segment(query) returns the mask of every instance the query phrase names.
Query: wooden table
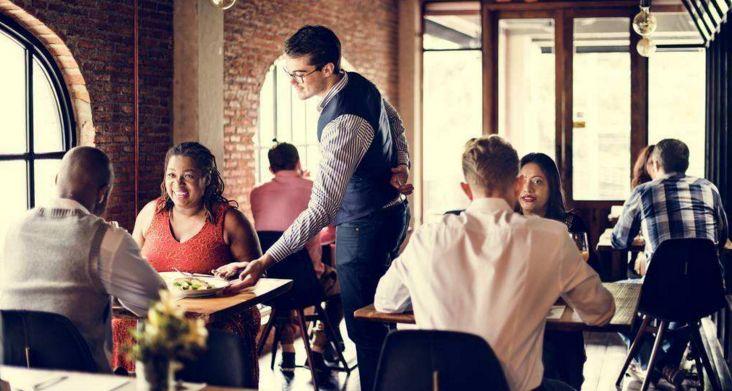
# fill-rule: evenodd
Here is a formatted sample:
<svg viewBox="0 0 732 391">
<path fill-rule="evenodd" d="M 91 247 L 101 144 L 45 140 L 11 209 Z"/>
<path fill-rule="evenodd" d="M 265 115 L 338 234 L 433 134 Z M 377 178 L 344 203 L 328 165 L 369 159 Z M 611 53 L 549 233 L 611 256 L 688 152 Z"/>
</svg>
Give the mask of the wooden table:
<svg viewBox="0 0 732 391">
<path fill-rule="evenodd" d="M 261 278 L 255 286 L 246 289 L 234 295 L 224 296 L 218 296 L 195 298 L 186 298 L 177 300 L 176 304 L 183 309 L 188 314 L 208 316 L 215 313 L 228 310 L 235 308 L 238 310 L 252 306 L 272 299 L 286 292 L 291 288 L 294 281 L 287 279 Z M 113 309 L 115 316 L 135 316 L 121 306 L 115 306 Z"/>
<path fill-rule="evenodd" d="M 29 390 L 35 384 L 46 381 L 50 383 L 64 375 L 66 378 L 42 390 L 46 391 L 78 390 L 101 391 L 136 391 L 136 381 L 134 377 L 127 377 L 111 375 L 81 373 L 77 372 L 44 370 L 5 366 L 0 366 L 0 376 L 4 380 L 9 382 L 13 390 L 20 389 Z M 218 391 L 252 391 L 253 389 L 219 387 L 188 383 L 181 383 L 186 388 L 177 388 L 182 391 L 191 390 Z"/>
<path fill-rule="evenodd" d="M 616 310 L 615 314 L 609 323 L 603 326 L 589 326 L 576 319 L 573 311 L 568 305 L 559 319 L 547 319 L 546 330 L 580 330 L 610 332 L 625 331 L 629 332 L 635 315 L 640 293 L 641 284 L 625 282 L 603 283 L 612 294 L 615 300 Z M 410 312 L 404 313 L 385 313 L 377 312 L 372 304 L 355 311 L 354 315 L 356 319 L 388 323 L 396 323 L 415 324 L 414 314 Z"/>
</svg>

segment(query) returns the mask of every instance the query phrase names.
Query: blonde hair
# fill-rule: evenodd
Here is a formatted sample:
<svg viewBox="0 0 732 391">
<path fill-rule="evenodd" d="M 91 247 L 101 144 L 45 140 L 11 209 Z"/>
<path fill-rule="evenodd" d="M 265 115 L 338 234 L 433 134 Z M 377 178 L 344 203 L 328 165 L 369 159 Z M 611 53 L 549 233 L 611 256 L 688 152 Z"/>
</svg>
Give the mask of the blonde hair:
<svg viewBox="0 0 732 391">
<path fill-rule="evenodd" d="M 471 185 L 479 186 L 487 190 L 501 190 L 513 183 L 518 175 L 519 169 L 519 160 L 516 150 L 504 139 L 496 135 L 490 135 L 477 138 L 472 138 L 466 143 L 462 158 L 462 167 L 465 178 Z"/>
</svg>

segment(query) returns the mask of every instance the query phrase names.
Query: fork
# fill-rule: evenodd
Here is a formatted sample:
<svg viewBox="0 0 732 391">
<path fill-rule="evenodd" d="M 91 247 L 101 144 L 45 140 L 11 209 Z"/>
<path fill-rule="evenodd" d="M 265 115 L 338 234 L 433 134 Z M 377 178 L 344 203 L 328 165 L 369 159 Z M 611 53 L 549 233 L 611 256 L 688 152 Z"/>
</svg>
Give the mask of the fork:
<svg viewBox="0 0 732 391">
<path fill-rule="evenodd" d="M 195 276 L 191 273 L 185 272 L 183 272 L 178 269 L 174 267 L 173 266 L 173 270 L 174 270 L 184 276 L 184 277 L 188 277 L 192 278 Z"/>
</svg>

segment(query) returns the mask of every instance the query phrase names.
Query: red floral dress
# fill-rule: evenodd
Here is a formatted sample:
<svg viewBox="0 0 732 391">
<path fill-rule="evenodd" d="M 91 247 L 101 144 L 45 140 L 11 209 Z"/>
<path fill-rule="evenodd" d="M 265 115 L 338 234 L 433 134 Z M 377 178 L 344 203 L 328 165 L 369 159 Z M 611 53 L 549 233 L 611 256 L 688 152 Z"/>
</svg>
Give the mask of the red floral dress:
<svg viewBox="0 0 732 391">
<path fill-rule="evenodd" d="M 158 272 L 172 271 L 176 268 L 181 271 L 196 273 L 208 273 L 212 270 L 236 260 L 224 240 L 224 214 L 233 207 L 225 204 L 218 204 L 214 211 L 214 224 L 207 220 L 199 232 L 184 242 L 177 241 L 173 236 L 169 218 L 169 212 L 165 210 L 155 214 L 151 225 L 146 234 L 145 242 L 141 252 Z M 216 313 L 206 320 L 207 327 L 232 332 L 249 341 L 249 355 L 254 365 L 249 365 L 254 372 L 252 378 L 258 381 L 258 368 L 255 347 L 260 324 L 260 317 L 257 308 L 250 308 L 233 314 L 229 311 L 218 317 Z M 130 371 L 134 370 L 134 362 L 130 362 L 123 354 L 122 346 L 131 346 L 134 342 L 128 330 L 136 326 L 133 318 L 115 317 L 112 322 L 114 346 L 112 368 L 121 366 Z M 164 200 L 157 199 L 158 207 Z"/>
</svg>

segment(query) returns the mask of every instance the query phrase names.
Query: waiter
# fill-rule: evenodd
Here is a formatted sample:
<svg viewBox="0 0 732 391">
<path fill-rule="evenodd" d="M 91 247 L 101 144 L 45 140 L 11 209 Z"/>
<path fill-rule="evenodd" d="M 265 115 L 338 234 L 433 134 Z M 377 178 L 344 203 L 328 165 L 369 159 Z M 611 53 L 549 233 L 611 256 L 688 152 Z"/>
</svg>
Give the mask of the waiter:
<svg viewBox="0 0 732 391">
<path fill-rule="evenodd" d="M 227 276 L 241 271 L 240 280 L 230 289 L 240 289 L 255 284 L 268 267 L 300 249 L 324 227 L 333 222 L 336 226 L 336 268 L 341 281 L 342 297 L 348 334 L 356 346 L 362 390 L 372 390 L 379 353 L 387 330 L 381 323 L 354 320 L 354 310 L 372 303 L 378 281 L 388 268 L 405 236 L 409 215 L 404 195 L 410 194 L 414 186 L 407 184 L 410 162 L 404 128 L 397 112 L 383 97 L 374 84 L 356 72 L 344 72 L 340 67 L 341 44 L 334 32 L 324 26 L 304 26 L 285 42 L 285 69 L 299 98 L 304 100 L 316 96 L 322 99 L 319 107 L 320 115 L 317 128 L 322 156 L 318 175 L 315 179 L 309 204 L 282 236 L 262 257 L 251 262 L 234 264 L 219 269 L 218 273 Z"/>
</svg>

